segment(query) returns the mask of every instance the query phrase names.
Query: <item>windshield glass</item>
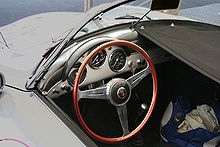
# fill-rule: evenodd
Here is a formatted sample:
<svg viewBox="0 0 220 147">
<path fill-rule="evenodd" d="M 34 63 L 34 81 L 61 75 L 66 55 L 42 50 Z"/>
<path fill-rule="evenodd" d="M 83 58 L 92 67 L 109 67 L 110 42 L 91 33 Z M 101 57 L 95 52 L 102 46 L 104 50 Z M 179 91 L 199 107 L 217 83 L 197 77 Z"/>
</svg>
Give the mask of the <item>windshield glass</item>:
<svg viewBox="0 0 220 147">
<path fill-rule="evenodd" d="M 93 20 L 87 23 L 75 36 L 75 38 L 79 37 L 92 32 L 114 25 L 124 23 L 136 21 L 150 9 L 151 4 L 151 0 L 137 0 L 132 2 L 122 5 L 111 10 L 106 12 L 102 15 L 97 16 L 96 19 Z M 194 20 L 203 22 L 216 25 L 220 25 L 220 14 L 219 10 L 220 4 L 219 0 L 203 0 L 199 1 L 181 0 L 181 2 L 180 7 L 178 15 L 184 17 L 179 17 L 180 19 L 189 18 Z M 159 19 L 163 18 L 167 19 L 171 19 L 176 18 L 170 16 L 164 15 L 164 16 L 159 13 L 155 13 L 155 15 L 151 13 L 150 12 L 149 17 L 152 19 Z M 148 17 L 143 18 L 146 20 L 147 18 Z"/>
<path fill-rule="evenodd" d="M 136 21 L 137 20 L 148 11 L 149 11 L 151 3 L 151 0 L 135 0 L 137 1 L 130 2 L 126 4 L 120 6 L 110 10 L 105 13 L 98 16 L 93 20 L 89 22 L 76 34 L 75 38 L 78 37 L 85 35 L 85 34 L 93 32 L 103 28 L 118 24 Z M 137 10 L 138 8 L 138 12 Z"/>
</svg>

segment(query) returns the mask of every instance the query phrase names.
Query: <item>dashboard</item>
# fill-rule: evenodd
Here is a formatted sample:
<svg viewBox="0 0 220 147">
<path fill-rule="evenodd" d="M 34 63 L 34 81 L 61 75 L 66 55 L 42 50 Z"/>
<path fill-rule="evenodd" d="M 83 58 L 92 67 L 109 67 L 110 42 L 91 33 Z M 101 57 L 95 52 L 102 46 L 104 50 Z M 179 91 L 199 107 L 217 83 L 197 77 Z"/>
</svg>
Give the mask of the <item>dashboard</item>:
<svg viewBox="0 0 220 147">
<path fill-rule="evenodd" d="M 86 67 L 80 81 L 80 87 L 84 87 L 97 82 L 101 82 L 106 79 L 119 75 L 123 73 L 135 71 L 136 69 L 145 67 L 146 63 L 143 57 L 137 52 L 136 52 L 132 49 L 125 48 L 117 46 L 111 46 L 113 47 L 106 48 L 94 56 Z M 56 84 L 48 91 L 47 95 L 51 98 L 55 98 L 59 96 L 69 92 L 73 89 L 74 85 L 74 81 L 79 68 L 81 64 L 93 49 L 90 49 L 90 50 L 83 54 L 79 59 L 72 67 L 70 71 L 66 80 L 64 81 L 60 81 Z"/>
</svg>

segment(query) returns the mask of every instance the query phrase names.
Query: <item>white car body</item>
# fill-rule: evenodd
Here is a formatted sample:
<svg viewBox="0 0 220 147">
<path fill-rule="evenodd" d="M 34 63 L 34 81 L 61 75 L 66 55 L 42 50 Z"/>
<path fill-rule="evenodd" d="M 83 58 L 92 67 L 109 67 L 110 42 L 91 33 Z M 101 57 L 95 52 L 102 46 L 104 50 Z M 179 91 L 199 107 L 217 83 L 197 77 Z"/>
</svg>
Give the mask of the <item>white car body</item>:
<svg viewBox="0 0 220 147">
<path fill-rule="evenodd" d="M 0 70 L 5 76 L 7 84 L 15 86 L 21 89 L 25 89 L 25 84 L 29 76 L 48 48 L 54 45 L 53 39 L 56 42 L 66 34 L 67 30 L 76 26 L 76 27 L 81 20 L 86 20 L 90 11 L 88 13 L 62 12 L 57 12 L 40 14 L 21 19 L 21 20 L 0 28 L 0 31 L 3 35 L 9 48 L 2 42 L 4 42 L 3 38 L 0 38 L 1 43 L 0 46 Z M 50 147 L 73 146 L 82 147 L 80 146 L 85 146 L 82 142 L 50 109 L 35 93 L 16 90 L 9 87 L 5 87 L 0 94 L 0 136 L 3 138 L 12 138 L 20 140 L 32 147 Z M 187 18 L 167 14 L 155 11 L 149 14 L 149 17 L 153 19 L 185 19 Z M 17 146 L 18 144 L 7 142 L 0 142 L 0 146 L 2 145 L 6 146 L 11 145 Z M 141 11 L 146 12 L 146 8 Z"/>
</svg>

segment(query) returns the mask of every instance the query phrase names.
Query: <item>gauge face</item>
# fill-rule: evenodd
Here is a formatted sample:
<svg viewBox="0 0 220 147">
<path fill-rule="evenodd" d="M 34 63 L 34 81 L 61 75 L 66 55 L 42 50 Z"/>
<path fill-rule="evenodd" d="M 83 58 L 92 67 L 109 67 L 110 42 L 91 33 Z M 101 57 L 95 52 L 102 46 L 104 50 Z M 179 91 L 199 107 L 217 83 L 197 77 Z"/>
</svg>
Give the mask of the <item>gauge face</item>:
<svg viewBox="0 0 220 147">
<path fill-rule="evenodd" d="M 126 52 L 125 54 L 124 50 L 118 49 L 114 51 L 113 51 L 111 55 L 110 56 L 109 61 L 109 65 L 112 70 L 116 72 L 117 72 L 123 69 L 125 65 L 126 61 Z"/>
<path fill-rule="evenodd" d="M 74 86 L 75 78 L 77 74 L 79 68 L 81 64 L 82 63 L 76 63 L 78 64 L 74 65 L 72 69 L 71 69 L 67 79 L 68 83 L 72 86 Z M 80 84 L 85 80 L 86 74 L 87 73 L 86 70 L 87 69 L 85 69 L 82 76 L 80 80 Z"/>
<path fill-rule="evenodd" d="M 94 56 L 96 57 L 93 57 L 89 63 L 89 66 L 94 69 L 97 69 L 101 67 L 104 63 L 106 59 L 106 55 L 107 55 L 105 50 L 103 50 L 99 52 Z"/>
</svg>

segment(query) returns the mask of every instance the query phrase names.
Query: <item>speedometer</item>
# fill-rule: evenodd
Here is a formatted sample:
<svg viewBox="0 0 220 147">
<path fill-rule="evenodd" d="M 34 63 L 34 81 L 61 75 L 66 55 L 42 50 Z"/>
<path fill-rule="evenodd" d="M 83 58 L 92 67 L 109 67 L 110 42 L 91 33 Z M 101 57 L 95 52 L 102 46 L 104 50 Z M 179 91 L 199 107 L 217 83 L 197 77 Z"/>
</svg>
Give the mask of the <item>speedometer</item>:
<svg viewBox="0 0 220 147">
<path fill-rule="evenodd" d="M 121 71 L 124 67 L 126 63 L 126 52 L 125 54 L 124 50 L 120 49 L 116 49 L 115 52 L 114 50 L 110 56 L 109 61 L 109 66 L 111 69 L 112 70 L 116 72 L 117 72 Z"/>
</svg>

